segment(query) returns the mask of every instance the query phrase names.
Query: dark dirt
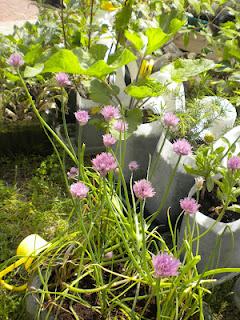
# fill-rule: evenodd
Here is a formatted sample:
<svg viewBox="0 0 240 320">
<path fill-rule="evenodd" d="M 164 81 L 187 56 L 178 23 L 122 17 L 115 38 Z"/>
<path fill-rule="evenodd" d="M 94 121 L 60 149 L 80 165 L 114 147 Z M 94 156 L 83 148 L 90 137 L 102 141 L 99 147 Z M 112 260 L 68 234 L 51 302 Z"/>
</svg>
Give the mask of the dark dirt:
<svg viewBox="0 0 240 320">
<path fill-rule="evenodd" d="M 206 191 L 202 200 L 200 196 L 200 198 L 199 202 L 201 206 L 200 211 L 206 215 L 216 220 L 221 212 L 222 208 L 221 204 L 219 200 L 216 195 L 216 189 L 213 190 L 213 191 L 209 193 L 206 189 Z M 239 219 L 240 219 L 240 214 L 232 211 L 226 211 L 221 221 L 221 222 L 228 223 L 233 222 Z M 238 198 L 238 200 L 237 204 L 240 204 L 240 198 Z"/>
</svg>

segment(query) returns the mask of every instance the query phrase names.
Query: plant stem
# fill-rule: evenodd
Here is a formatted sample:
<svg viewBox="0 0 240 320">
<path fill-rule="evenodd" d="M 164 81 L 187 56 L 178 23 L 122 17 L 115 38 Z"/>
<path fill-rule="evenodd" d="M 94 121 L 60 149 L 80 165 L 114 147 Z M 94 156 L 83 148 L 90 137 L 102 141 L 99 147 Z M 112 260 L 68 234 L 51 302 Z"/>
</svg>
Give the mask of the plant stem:
<svg viewBox="0 0 240 320">
<path fill-rule="evenodd" d="M 145 271 L 146 272 L 148 273 L 147 257 L 146 242 L 145 224 L 144 215 L 144 202 L 142 201 L 140 201 L 140 210 L 139 214 L 140 218 L 141 231 L 142 237 L 141 236 L 142 242 L 142 258 Z"/>
<path fill-rule="evenodd" d="M 19 71 L 18 73 L 19 77 L 22 84 L 24 88 L 30 103 L 32 107 L 34 112 L 43 128 L 45 127 L 53 136 L 57 141 L 70 157 L 74 162 L 75 164 L 79 164 L 78 163 L 76 158 L 65 144 L 58 136 L 56 133 L 47 123 L 41 116 L 38 110 L 33 101 L 32 96 L 31 96 L 27 87 Z"/>
<path fill-rule="evenodd" d="M 60 13 L 62 27 L 63 35 L 64 43 L 64 47 L 67 48 L 66 32 L 65 28 L 64 19 L 64 2 L 65 1 L 61 0 L 61 15 Z"/>
<path fill-rule="evenodd" d="M 159 207 L 155 213 L 153 213 L 149 220 L 150 225 L 161 211 L 166 201 L 174 178 L 179 164 L 181 159 L 181 154 L 178 159 L 170 177 L 169 180 L 168 184 L 165 190 Z"/>
<path fill-rule="evenodd" d="M 90 49 L 91 45 L 91 37 L 92 29 L 91 31 L 92 27 L 93 17 L 93 12 L 94 0 L 91 0 L 90 15 L 90 23 L 89 27 L 88 40 L 88 49 Z"/>
<path fill-rule="evenodd" d="M 71 150 L 72 154 L 76 157 L 75 151 L 71 142 L 68 132 L 67 124 L 66 119 L 65 112 L 64 95 L 64 90 L 62 87 L 61 94 L 61 109 L 62 117 L 64 132 L 67 142 Z"/>
<path fill-rule="evenodd" d="M 145 56 L 143 56 L 142 58 L 141 56 L 140 65 L 139 66 L 137 75 L 135 81 L 136 83 L 138 80 L 138 79 L 142 65 L 143 61 Z M 131 97 L 129 105 L 129 109 L 132 109 L 132 106 L 134 102 L 134 98 L 132 97 Z"/>
<path fill-rule="evenodd" d="M 157 311 L 157 315 L 156 319 L 159 320 L 161 320 L 161 315 L 160 300 L 160 285 L 161 279 L 159 278 L 160 279 L 156 279 L 156 292 L 157 290 L 156 295 Z"/>
</svg>

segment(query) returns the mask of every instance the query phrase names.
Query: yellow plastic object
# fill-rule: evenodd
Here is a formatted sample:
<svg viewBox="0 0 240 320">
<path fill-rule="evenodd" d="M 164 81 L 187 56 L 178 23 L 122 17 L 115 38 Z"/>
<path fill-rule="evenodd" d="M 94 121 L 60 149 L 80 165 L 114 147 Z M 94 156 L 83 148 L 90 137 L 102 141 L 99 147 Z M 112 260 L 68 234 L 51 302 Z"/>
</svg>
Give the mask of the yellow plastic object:
<svg viewBox="0 0 240 320">
<path fill-rule="evenodd" d="M 154 63 L 155 62 L 151 59 L 150 61 L 144 60 L 142 62 L 140 69 L 139 75 L 141 78 L 145 78 L 151 75 L 153 69 Z"/>
<path fill-rule="evenodd" d="M 17 255 L 22 256 L 19 260 L 9 266 L 2 271 L 0 273 L 0 285 L 4 286 L 6 289 L 16 291 L 22 291 L 26 289 L 27 288 L 27 284 L 26 284 L 19 286 L 14 286 L 7 283 L 3 280 L 2 279 L 4 276 L 11 272 L 18 267 L 23 264 L 25 264 L 25 269 L 28 270 L 35 257 L 42 251 L 47 248 L 50 244 L 38 235 L 36 234 L 31 234 L 22 240 L 17 249 Z"/>
<path fill-rule="evenodd" d="M 105 1 L 101 4 L 101 8 L 102 10 L 111 11 L 109 12 L 117 10 L 119 7 L 112 6 L 114 5 L 109 1 Z"/>
</svg>

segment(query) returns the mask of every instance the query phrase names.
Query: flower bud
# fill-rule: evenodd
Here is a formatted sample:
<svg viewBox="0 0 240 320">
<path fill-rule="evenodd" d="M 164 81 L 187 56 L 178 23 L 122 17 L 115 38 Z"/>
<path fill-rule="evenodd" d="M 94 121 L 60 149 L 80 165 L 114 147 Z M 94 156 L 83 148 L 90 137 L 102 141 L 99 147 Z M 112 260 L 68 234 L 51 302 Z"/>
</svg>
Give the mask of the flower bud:
<svg viewBox="0 0 240 320">
<path fill-rule="evenodd" d="M 154 64 L 154 60 L 153 59 L 149 60 L 151 61 L 143 60 L 141 66 L 139 73 L 139 75 L 141 78 L 145 78 L 151 75 L 153 68 Z"/>
<path fill-rule="evenodd" d="M 205 181 L 203 177 L 198 177 L 196 178 L 195 179 L 195 185 L 197 190 L 200 191 L 203 187 L 204 181 Z"/>
<path fill-rule="evenodd" d="M 203 139 L 204 141 L 204 142 L 208 143 L 212 143 L 215 139 L 215 137 L 210 131 L 206 133 Z"/>
</svg>

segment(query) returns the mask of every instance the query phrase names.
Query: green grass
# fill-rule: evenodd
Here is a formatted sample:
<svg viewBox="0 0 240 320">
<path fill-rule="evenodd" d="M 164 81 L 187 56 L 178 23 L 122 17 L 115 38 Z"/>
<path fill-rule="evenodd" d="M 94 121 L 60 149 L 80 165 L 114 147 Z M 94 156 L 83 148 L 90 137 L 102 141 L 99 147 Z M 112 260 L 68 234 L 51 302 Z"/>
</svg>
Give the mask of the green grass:
<svg viewBox="0 0 240 320">
<path fill-rule="evenodd" d="M 45 239 L 50 240 L 54 237 L 65 233 L 68 227 L 68 217 L 71 206 L 70 204 L 71 200 L 66 196 L 66 189 L 62 181 L 60 169 L 54 156 L 50 156 L 45 159 L 36 156 L 28 157 L 20 157 L 13 158 L 0 158 L 0 175 L 2 179 L 0 183 L 0 245 L 1 249 L 0 254 L 0 271 L 3 267 L 3 262 L 10 258 L 16 254 L 16 248 L 23 238 L 32 233 L 37 233 Z M 0 288 L 0 320 L 6 320 L 25 319 L 24 310 L 23 293 L 12 293 Z"/>
</svg>

